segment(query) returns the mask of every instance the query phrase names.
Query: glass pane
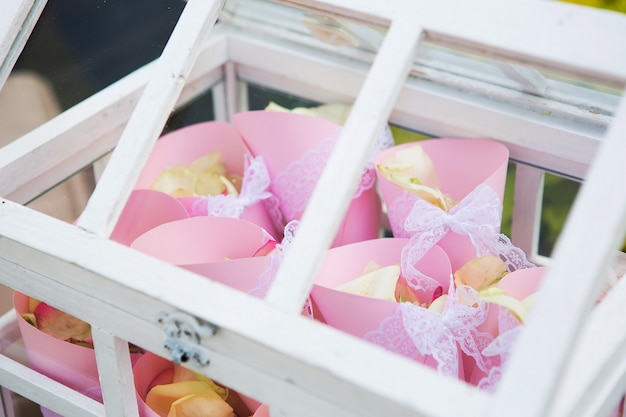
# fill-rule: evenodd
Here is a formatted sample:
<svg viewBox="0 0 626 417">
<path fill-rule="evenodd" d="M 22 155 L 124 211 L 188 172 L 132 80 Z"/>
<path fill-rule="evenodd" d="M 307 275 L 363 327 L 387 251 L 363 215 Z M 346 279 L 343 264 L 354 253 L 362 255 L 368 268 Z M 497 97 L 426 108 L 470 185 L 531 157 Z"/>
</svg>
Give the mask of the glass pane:
<svg viewBox="0 0 626 417">
<path fill-rule="evenodd" d="M 130 2 L 122 0 L 71 2 L 60 0 L 49 0 L 13 71 L 31 71 L 39 74 L 51 83 L 62 109 L 67 109 L 159 56 L 185 5 L 185 0 L 168 0 L 156 2 L 144 0 Z"/>
</svg>

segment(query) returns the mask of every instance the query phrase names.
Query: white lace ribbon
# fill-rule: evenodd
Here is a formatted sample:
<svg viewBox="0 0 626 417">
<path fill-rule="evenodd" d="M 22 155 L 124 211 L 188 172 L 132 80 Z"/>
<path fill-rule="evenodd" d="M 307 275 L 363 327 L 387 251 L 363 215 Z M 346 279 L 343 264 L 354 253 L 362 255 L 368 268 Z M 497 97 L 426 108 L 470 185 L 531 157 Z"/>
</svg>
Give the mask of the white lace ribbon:
<svg viewBox="0 0 626 417">
<path fill-rule="evenodd" d="M 333 135 L 321 141 L 317 147 L 306 152 L 297 160 L 292 162 L 283 170 L 276 174 L 271 186 L 272 191 L 279 201 L 282 213 L 287 221 L 296 219 L 304 210 L 338 138 L 342 129 L 338 128 Z M 368 163 L 363 172 L 358 186 L 352 198 L 358 198 L 363 192 L 372 188 L 376 181 L 376 173 L 373 161 L 376 155 L 394 144 L 391 131 L 387 125 L 376 142 Z"/>
<path fill-rule="evenodd" d="M 495 392 L 496 388 L 502 377 L 502 369 L 522 330 L 523 326 L 515 319 L 511 313 L 505 310 L 500 310 L 499 319 L 499 335 L 488 345 L 483 349 L 482 354 L 485 358 L 491 360 L 491 367 L 485 371 L 486 375 L 477 383 L 478 388 L 490 392 Z"/>
<path fill-rule="evenodd" d="M 481 183 L 469 194 L 448 212 L 443 210 L 420 198 L 417 199 L 405 221 L 404 228 L 410 235 L 410 241 L 402 250 L 401 266 L 405 277 L 410 286 L 418 290 L 432 290 L 433 282 L 416 269 L 414 265 L 435 245 L 450 231 L 462 235 L 468 236 L 476 251 L 477 257 L 489 255 L 497 255 L 504 261 L 509 272 L 536 266 L 529 261 L 522 250 L 514 246 L 506 236 L 499 233 L 501 206 L 497 193 L 487 185 Z"/>
<path fill-rule="evenodd" d="M 241 191 L 238 196 L 232 194 L 224 195 L 208 196 L 197 201 L 193 206 L 194 211 L 205 213 L 210 216 L 214 216 L 236 218 L 240 218 L 246 208 L 259 202 L 274 197 L 268 190 L 270 186 L 270 177 L 266 165 L 262 156 L 258 156 L 253 159 L 246 155 Z"/>
<path fill-rule="evenodd" d="M 478 331 L 477 327 L 484 322 L 487 316 L 487 311 L 485 303 L 475 298 L 475 291 L 469 287 L 460 287 L 455 292 L 453 282 L 451 284 L 444 312 L 440 313 L 409 303 L 400 303 L 392 316 L 383 320 L 377 329 L 364 335 L 364 339 L 397 353 L 415 360 L 423 360 L 423 356 L 431 356 L 437 363 L 437 369 L 440 374 L 456 377 L 459 375 L 459 349 L 475 359 L 478 367 L 485 371 L 491 367 L 480 353 L 494 339 L 490 334 Z M 472 300 L 468 306 L 467 296 Z"/>
</svg>

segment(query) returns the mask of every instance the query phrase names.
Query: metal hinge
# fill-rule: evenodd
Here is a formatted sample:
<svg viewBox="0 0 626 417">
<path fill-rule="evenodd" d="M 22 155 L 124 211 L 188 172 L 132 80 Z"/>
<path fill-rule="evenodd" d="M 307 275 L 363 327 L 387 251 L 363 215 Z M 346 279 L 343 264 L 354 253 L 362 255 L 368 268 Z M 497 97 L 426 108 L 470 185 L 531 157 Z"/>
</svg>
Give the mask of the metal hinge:
<svg viewBox="0 0 626 417">
<path fill-rule="evenodd" d="M 200 347 L 202 340 L 212 337 L 217 331 L 217 327 L 212 324 L 181 312 L 168 313 L 162 311 L 157 318 L 158 325 L 165 331 L 167 338 L 164 344 L 165 349 L 169 351 L 173 362 L 178 364 L 187 362 L 191 360 L 197 366 L 204 367 L 208 365 L 210 361 L 205 350 Z"/>
</svg>

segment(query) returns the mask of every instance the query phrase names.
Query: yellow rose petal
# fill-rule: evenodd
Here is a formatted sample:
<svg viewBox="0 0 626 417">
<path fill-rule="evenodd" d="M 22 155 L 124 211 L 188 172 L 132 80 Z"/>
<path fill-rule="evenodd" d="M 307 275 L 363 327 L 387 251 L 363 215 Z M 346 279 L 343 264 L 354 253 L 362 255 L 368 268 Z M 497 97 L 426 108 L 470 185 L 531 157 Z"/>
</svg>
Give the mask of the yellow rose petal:
<svg viewBox="0 0 626 417">
<path fill-rule="evenodd" d="M 167 417 L 236 417 L 232 407 L 222 399 L 213 395 L 199 393 L 201 394 L 191 394 L 183 397 L 173 402 L 170 409 Z"/>
<path fill-rule="evenodd" d="M 455 286 L 465 285 L 473 287 L 477 292 L 497 285 L 500 280 L 507 274 L 506 266 L 502 260 L 496 256 L 489 255 L 472 259 L 466 263 L 458 270 L 454 274 Z"/>
<path fill-rule="evenodd" d="M 486 302 L 499 305 L 510 310 L 520 323 L 524 323 L 527 315 L 528 311 L 522 302 L 519 300 L 506 294 L 502 289 L 496 287 L 492 287 L 477 293 L 476 297 L 485 301 Z"/>
<path fill-rule="evenodd" d="M 168 384 L 158 385 L 152 388 L 147 394 L 145 402 L 151 409 L 161 417 L 167 417 L 169 413 L 172 404 L 178 399 L 191 394 L 207 393 L 221 399 L 221 397 L 211 389 L 209 385 L 202 381 L 184 381 Z"/>
<path fill-rule="evenodd" d="M 400 265 L 392 265 L 390 266 L 381 268 L 373 271 L 346 283 L 336 288 L 337 290 L 357 295 L 391 301 L 396 301 L 395 295 L 397 282 L 400 276 Z"/>
</svg>

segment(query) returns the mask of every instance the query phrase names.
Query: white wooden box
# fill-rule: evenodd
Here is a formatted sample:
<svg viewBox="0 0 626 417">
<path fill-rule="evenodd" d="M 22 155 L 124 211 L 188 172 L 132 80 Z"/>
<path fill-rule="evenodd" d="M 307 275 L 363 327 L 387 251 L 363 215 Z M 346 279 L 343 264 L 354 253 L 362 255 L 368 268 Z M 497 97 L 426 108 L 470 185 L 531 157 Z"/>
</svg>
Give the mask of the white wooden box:
<svg viewBox="0 0 626 417">
<path fill-rule="evenodd" d="M 137 416 L 127 341 L 168 358 L 165 332 L 157 320 L 164 312 L 197 325 L 197 355 L 210 361 L 208 366 L 187 365 L 269 405 L 275 416 L 525 416 L 608 415 L 626 391 L 624 365 L 626 285 L 618 283 L 598 308 L 590 308 L 626 231 L 625 155 L 626 117 L 622 104 L 613 108 L 604 95 L 578 89 L 577 104 L 535 69 L 563 74 L 622 91 L 626 80 L 626 16 L 554 2 L 420 1 L 289 0 L 272 3 L 254 1 L 226 4 L 223 0 L 190 0 L 160 60 L 137 71 L 0 150 L 0 282 L 87 320 L 92 326 L 105 406 L 36 373 L 6 355 L 0 357 L 0 385 L 66 416 Z M 322 257 L 349 202 L 333 195 L 349 195 L 368 156 L 369 147 L 387 121 L 438 136 L 487 137 L 506 143 L 517 166 L 512 240 L 538 262 L 551 265 L 528 325 L 510 361 L 498 392 L 492 396 L 298 315 Z M 217 118 L 224 120 L 247 106 L 240 84 L 250 82 L 320 102 L 354 101 L 353 109 L 304 216 L 298 235 L 266 299 L 258 300 L 107 240 L 144 162 L 173 108 L 212 88 Z M 86 208 L 75 226 L 21 206 L 71 174 L 98 160 L 115 149 Z M 545 171 L 585 181 L 551 260 L 536 256 L 542 177 Z M 0 22 L 1 84 L 7 77 L 45 2 L 9 0 L 9 12 Z M 465 74 L 450 75 L 440 65 L 465 65 L 473 60 L 444 61 L 444 53 L 433 47 L 416 63 L 416 55 L 425 42 L 466 51 L 486 59 L 506 60 L 504 77 L 476 70 L 487 78 L 477 80 L 468 66 Z M 352 34 L 362 43 L 345 49 L 324 43 L 286 24 L 301 9 L 314 21 L 345 25 L 326 36 Z M 1 320 L 5 347 L 20 337 L 12 311 Z M 497 78 L 509 80 L 509 86 L 496 85 Z"/>
</svg>

